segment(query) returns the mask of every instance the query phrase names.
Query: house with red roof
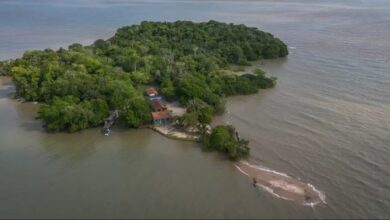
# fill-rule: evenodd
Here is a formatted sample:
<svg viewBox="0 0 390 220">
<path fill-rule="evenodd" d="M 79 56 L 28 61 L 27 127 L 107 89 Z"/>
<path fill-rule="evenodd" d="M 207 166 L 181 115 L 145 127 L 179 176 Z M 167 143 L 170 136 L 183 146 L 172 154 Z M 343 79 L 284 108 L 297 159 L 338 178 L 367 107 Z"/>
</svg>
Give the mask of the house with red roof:
<svg viewBox="0 0 390 220">
<path fill-rule="evenodd" d="M 155 87 L 151 86 L 152 87 L 148 87 L 145 92 L 149 99 L 152 100 L 161 100 L 162 98 L 159 94 L 158 90 Z"/>
<path fill-rule="evenodd" d="M 157 112 L 152 112 L 152 116 L 154 125 L 165 125 L 170 122 L 171 116 L 171 112 L 170 112 L 167 110 L 163 111 Z"/>
<path fill-rule="evenodd" d="M 167 105 L 163 100 L 153 99 L 151 105 L 153 113 L 154 112 L 159 112 L 166 111 L 167 109 Z"/>
</svg>

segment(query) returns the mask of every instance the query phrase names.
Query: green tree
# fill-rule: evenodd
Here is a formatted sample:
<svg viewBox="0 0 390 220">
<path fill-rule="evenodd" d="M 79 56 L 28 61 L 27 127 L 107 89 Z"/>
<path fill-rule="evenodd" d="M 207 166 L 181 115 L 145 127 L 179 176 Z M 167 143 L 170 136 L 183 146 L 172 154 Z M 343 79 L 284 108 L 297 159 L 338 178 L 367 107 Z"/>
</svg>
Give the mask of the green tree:
<svg viewBox="0 0 390 220">
<path fill-rule="evenodd" d="M 106 86 L 102 89 L 106 96 L 110 107 L 113 109 L 117 109 L 119 110 L 124 108 L 128 100 L 131 99 L 136 96 L 137 92 L 136 91 L 129 81 L 115 80 L 111 80 L 111 79 L 106 82 Z"/>
<path fill-rule="evenodd" d="M 175 97 L 175 88 L 173 84 L 172 80 L 167 77 L 165 77 L 162 81 L 161 85 L 161 89 L 160 90 L 162 94 L 163 95 L 167 98 L 171 100 L 172 99 Z"/>
<path fill-rule="evenodd" d="M 125 120 L 128 126 L 133 128 L 137 128 L 143 125 L 149 124 L 152 120 L 151 116 L 150 105 L 148 101 L 142 97 L 135 97 L 127 102 L 125 107 L 123 111 Z"/>
<path fill-rule="evenodd" d="M 32 66 L 25 67 L 21 66 L 15 66 L 11 68 L 11 73 L 14 84 L 15 82 L 16 88 L 16 92 L 19 97 L 23 97 L 24 98 L 28 101 L 34 101 L 39 99 L 39 88 L 41 76 L 39 68 Z"/>
<path fill-rule="evenodd" d="M 248 146 L 249 142 L 243 139 L 238 139 L 234 127 L 230 126 L 221 125 L 212 129 L 211 134 L 203 136 L 203 148 L 206 150 L 216 150 L 220 152 L 225 153 L 230 159 L 235 160 L 239 159 L 248 155 L 250 150 Z"/>
<path fill-rule="evenodd" d="M 160 89 L 161 94 L 170 100 L 177 99 L 189 109 L 183 120 L 188 125 L 204 125 L 210 122 L 214 114 L 222 113 L 225 108 L 225 96 L 256 93 L 259 89 L 272 88 L 276 83 L 276 77 L 266 77 L 265 71 L 256 70 L 254 74 L 246 74 L 239 76 L 231 75 L 222 70 L 228 68 L 230 64 L 246 65 L 250 61 L 265 58 L 285 57 L 288 53 L 287 46 L 279 39 L 268 33 L 243 25 L 227 24 L 215 21 L 195 23 L 188 21 L 178 21 L 176 22 L 147 22 L 118 29 L 114 36 L 107 40 L 97 39 L 92 45 L 86 46 L 76 43 L 71 45 L 66 49 L 61 48 L 56 51 L 50 49 L 26 51 L 21 58 L 0 63 L 0 74 L 9 73 L 12 77 L 16 87 L 16 95 L 29 101 L 39 101 L 44 103 L 40 115 L 50 130 L 60 130 L 73 131 L 96 126 L 101 123 L 110 110 L 117 110 L 127 117 L 119 118 L 132 127 L 138 127 L 151 122 L 149 104 L 141 95 L 145 86 L 154 85 Z M 137 108 L 143 109 L 141 113 Z"/>
<path fill-rule="evenodd" d="M 142 71 L 136 71 L 131 74 L 131 78 L 133 81 L 134 82 L 138 84 L 148 84 L 150 82 L 151 78 L 150 74 L 146 72 Z"/>
<path fill-rule="evenodd" d="M 54 97 L 53 102 L 49 105 L 45 104 L 41 106 L 38 112 L 38 118 L 42 119 L 45 123 L 48 130 L 53 131 L 64 131 L 73 132 L 81 130 L 86 128 L 91 127 L 97 126 L 103 123 L 104 119 L 108 114 L 108 107 L 105 101 L 97 99 L 98 100 L 86 101 L 80 102 L 80 100 L 74 97 L 70 96 L 63 97 L 65 98 Z"/>
<path fill-rule="evenodd" d="M 198 125 L 198 115 L 196 113 L 192 112 L 193 113 L 185 113 L 179 120 L 180 125 L 185 128 L 196 128 Z"/>
</svg>

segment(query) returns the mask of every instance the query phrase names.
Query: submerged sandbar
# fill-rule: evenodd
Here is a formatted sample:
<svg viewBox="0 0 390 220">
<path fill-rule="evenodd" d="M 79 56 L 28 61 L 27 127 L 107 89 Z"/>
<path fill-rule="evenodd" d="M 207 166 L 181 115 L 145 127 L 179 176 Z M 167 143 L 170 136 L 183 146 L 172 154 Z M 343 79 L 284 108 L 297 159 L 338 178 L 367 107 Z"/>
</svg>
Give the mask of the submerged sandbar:
<svg viewBox="0 0 390 220">
<path fill-rule="evenodd" d="M 325 197 L 323 193 L 316 189 L 312 184 L 306 183 L 282 173 L 274 171 L 258 166 L 251 164 L 245 161 L 240 161 L 235 163 L 235 166 L 243 173 L 249 177 L 253 179 L 255 185 L 261 187 L 275 196 L 286 200 L 290 200 L 304 205 L 308 205 L 312 206 L 320 204 L 325 204 Z"/>
</svg>

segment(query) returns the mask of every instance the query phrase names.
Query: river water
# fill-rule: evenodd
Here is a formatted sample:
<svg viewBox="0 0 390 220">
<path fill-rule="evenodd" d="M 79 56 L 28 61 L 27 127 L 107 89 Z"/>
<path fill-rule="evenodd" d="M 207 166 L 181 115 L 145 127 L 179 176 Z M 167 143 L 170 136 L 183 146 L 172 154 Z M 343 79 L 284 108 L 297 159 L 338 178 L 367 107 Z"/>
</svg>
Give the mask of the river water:
<svg viewBox="0 0 390 220">
<path fill-rule="evenodd" d="M 251 141 L 251 162 L 291 175 L 311 184 L 325 193 L 327 204 L 312 208 L 276 198 L 264 191 L 251 187 L 252 182 L 219 154 L 202 152 L 196 143 L 170 140 L 150 130 L 128 130 L 114 129 L 110 137 L 102 136 L 97 128 L 73 134 L 47 134 L 42 130 L 40 121 L 34 120 L 37 104 L 21 104 L 7 97 L 13 88 L 6 85 L 0 88 L 0 218 L 34 217 L 39 218 L 94 218 L 159 217 L 182 218 L 390 218 L 390 2 L 385 0 L 337 0 L 213 1 L 126 1 L 116 0 L 76 1 L 44 0 L 40 1 L 0 0 L 0 59 L 14 58 L 21 55 L 24 50 L 31 49 L 56 48 L 76 42 L 87 44 L 98 38 L 109 38 L 118 27 L 146 20 L 184 20 L 205 21 L 212 19 L 255 26 L 278 36 L 290 46 L 290 55 L 285 59 L 267 61 L 259 65 L 278 78 L 277 87 L 254 95 L 229 98 L 227 105 L 228 113 L 215 119 L 215 123 L 230 123 L 236 126 L 243 137 Z"/>
</svg>

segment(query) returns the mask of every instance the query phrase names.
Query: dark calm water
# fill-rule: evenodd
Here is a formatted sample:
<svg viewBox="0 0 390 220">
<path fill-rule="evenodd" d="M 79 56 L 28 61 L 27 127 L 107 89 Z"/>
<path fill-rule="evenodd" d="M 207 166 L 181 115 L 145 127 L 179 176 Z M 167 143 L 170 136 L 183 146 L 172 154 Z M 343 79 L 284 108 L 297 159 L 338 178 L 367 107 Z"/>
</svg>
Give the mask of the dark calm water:
<svg viewBox="0 0 390 220">
<path fill-rule="evenodd" d="M 184 20 L 205 21 L 210 19 L 251 25 L 273 33 L 289 44 L 291 53 L 287 59 L 268 61 L 261 64 L 270 74 L 279 78 L 276 88 L 255 95 L 230 98 L 228 102 L 228 111 L 224 116 L 216 118 L 216 123 L 232 123 L 251 141 L 252 153 L 251 160 L 269 168 L 292 175 L 312 184 L 325 193 L 327 205 L 310 208 L 275 198 L 268 193 L 251 187 L 251 181 L 236 170 L 232 164 L 216 154 L 202 152 L 196 143 L 169 140 L 149 130 L 115 130 L 110 137 L 103 137 L 96 128 L 74 134 L 48 134 L 43 132 L 39 121 L 34 120 L 37 105 L 17 103 L 6 96 L 13 89 L 6 86 L 0 87 L 0 218 L 34 217 L 39 218 L 95 218 L 144 217 L 203 218 L 390 218 L 390 0 L 350 0 L 200 1 L 122 1 L 118 0 L 74 1 L 44 0 L 36 1 L 0 0 L 0 59 L 15 58 L 28 49 L 57 48 L 75 42 L 87 44 L 98 38 L 109 38 L 118 27 L 146 20 Z"/>
</svg>

